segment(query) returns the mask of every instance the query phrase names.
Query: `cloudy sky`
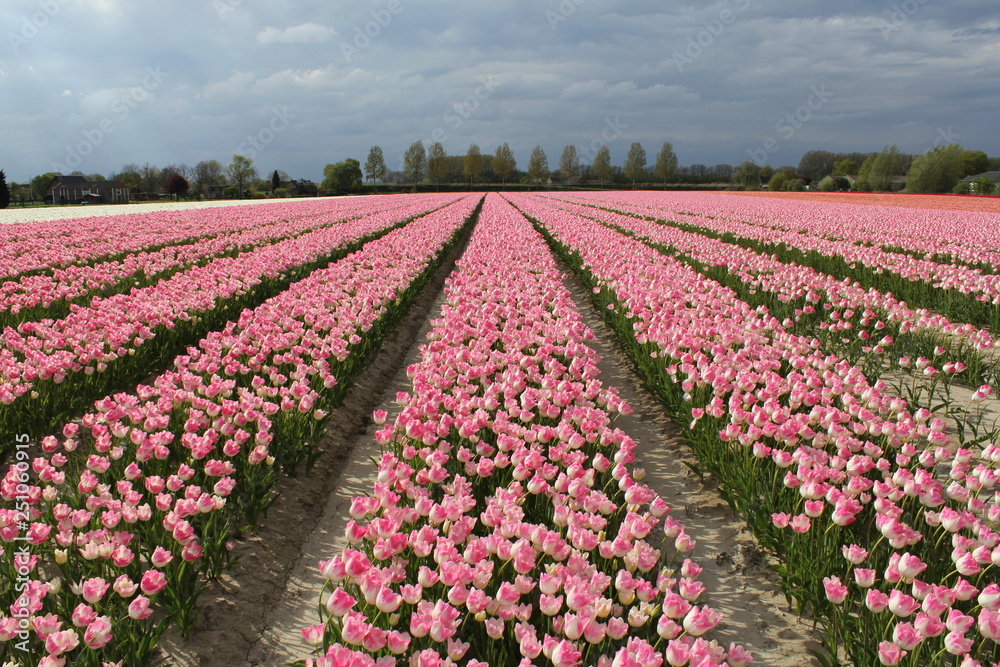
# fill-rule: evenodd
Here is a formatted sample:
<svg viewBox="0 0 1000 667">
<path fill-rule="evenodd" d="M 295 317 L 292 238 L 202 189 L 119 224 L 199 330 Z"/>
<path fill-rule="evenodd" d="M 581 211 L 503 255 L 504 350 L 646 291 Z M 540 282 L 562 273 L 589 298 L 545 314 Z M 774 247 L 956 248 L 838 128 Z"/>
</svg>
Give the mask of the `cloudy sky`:
<svg viewBox="0 0 1000 667">
<path fill-rule="evenodd" d="M 126 163 L 193 164 L 211 158 L 227 164 L 236 152 L 253 157 L 261 173 L 279 168 L 295 178 L 320 179 L 323 165 L 352 156 L 363 163 L 372 144 L 382 146 L 390 169 L 401 166 L 403 152 L 414 140 L 441 141 L 449 154 L 463 154 L 474 141 L 488 154 L 507 141 L 523 169 L 534 145 L 543 146 L 554 168 L 565 145 L 575 144 L 585 160 L 604 142 L 610 147 L 613 163 L 621 165 L 631 142 L 641 142 L 651 160 L 664 141 L 672 141 L 682 165 L 765 161 L 774 166 L 796 165 L 805 150 L 870 151 L 892 143 L 913 154 L 950 141 L 1000 157 L 1000 7 L 995 0 L 822 0 L 623 1 L 597 0 L 355 0 L 351 2 L 320 0 L 2 0 L 0 8 L 0 166 L 14 182 L 61 168 L 110 174 Z"/>
</svg>

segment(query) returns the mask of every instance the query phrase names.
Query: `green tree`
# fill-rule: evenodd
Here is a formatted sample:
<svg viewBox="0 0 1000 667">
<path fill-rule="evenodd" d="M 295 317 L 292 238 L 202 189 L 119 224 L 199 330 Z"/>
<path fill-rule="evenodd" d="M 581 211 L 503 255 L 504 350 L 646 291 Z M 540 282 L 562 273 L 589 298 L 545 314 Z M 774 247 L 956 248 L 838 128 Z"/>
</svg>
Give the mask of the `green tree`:
<svg viewBox="0 0 1000 667">
<path fill-rule="evenodd" d="M 474 184 L 475 180 L 479 178 L 481 174 L 483 166 L 483 158 L 480 147 L 474 143 L 469 146 L 466 154 L 463 159 L 463 165 L 462 172 L 465 177 L 469 178 L 470 183 L 470 187 Z"/>
<path fill-rule="evenodd" d="M 491 160 L 491 165 L 494 173 L 501 177 L 502 185 L 513 175 L 516 170 L 516 161 L 514 155 L 507 142 L 503 142 L 496 150 L 495 154 Z"/>
<path fill-rule="evenodd" d="M 812 150 L 806 152 L 800 160 L 797 170 L 797 173 L 812 180 L 818 180 L 832 173 L 837 156 L 833 152 L 822 150 Z"/>
<path fill-rule="evenodd" d="M 165 180 L 165 175 L 161 169 L 147 162 L 140 169 L 140 185 L 143 191 L 151 195 L 162 192 L 162 187 Z M 256 171 L 253 176 L 256 177 Z"/>
<path fill-rule="evenodd" d="M 12 182 L 9 184 L 11 196 L 11 201 L 19 203 L 22 203 L 28 199 L 28 191 L 27 187 L 16 182 Z"/>
<path fill-rule="evenodd" d="M 564 179 L 568 182 L 578 176 L 580 172 L 580 166 L 579 159 L 575 145 L 566 145 L 560 158 L 559 166 L 559 170 Z"/>
<path fill-rule="evenodd" d="M 324 179 L 321 186 L 328 194 L 342 195 L 357 192 L 361 189 L 363 177 L 359 160 L 348 158 L 341 162 L 326 165 L 324 169 Z"/>
<path fill-rule="evenodd" d="M 971 150 L 964 153 L 962 162 L 963 170 L 962 178 L 979 174 L 988 171 L 990 162 L 989 158 L 985 152 L 981 151 L 973 151 Z"/>
<path fill-rule="evenodd" d="M 365 165 L 365 174 L 368 180 L 375 182 L 382 182 L 385 178 L 387 170 L 384 159 L 384 155 L 381 147 L 376 145 L 371 147 Z"/>
<path fill-rule="evenodd" d="M 950 144 L 943 147 L 939 146 L 918 157 L 913 163 L 906 178 L 906 191 L 917 193 L 946 193 L 951 191 L 962 177 L 965 151 L 959 144 Z"/>
<path fill-rule="evenodd" d="M 436 142 L 431 145 L 428 155 L 428 174 L 430 178 L 436 185 L 447 178 L 448 172 L 448 165 L 447 156 L 441 142 Z"/>
<path fill-rule="evenodd" d="M 56 177 L 61 175 L 52 171 L 35 177 L 30 180 L 30 196 L 34 199 L 43 199 L 48 193 L 48 189 Z"/>
<path fill-rule="evenodd" d="M 527 172 L 529 179 L 535 182 L 545 180 L 549 174 L 549 168 L 546 154 L 540 145 L 536 145 L 532 151 L 529 160 Z"/>
<path fill-rule="evenodd" d="M 415 188 L 418 183 L 423 180 L 426 169 L 426 149 L 421 141 L 415 141 L 407 150 L 404 155 L 404 173 L 407 180 L 413 183 Z"/>
<path fill-rule="evenodd" d="M 832 172 L 833 175 L 841 176 L 852 175 L 857 175 L 859 168 L 856 162 L 848 157 L 844 159 L 835 163 Z"/>
<path fill-rule="evenodd" d="M 992 194 L 995 188 L 995 182 L 985 176 L 982 176 L 973 180 L 970 185 L 970 193 L 977 194 Z"/>
<path fill-rule="evenodd" d="M 257 178 L 257 171 L 252 159 L 241 155 L 234 155 L 231 162 L 226 169 L 229 178 L 237 190 L 239 198 L 243 198 L 245 185 Z"/>
<path fill-rule="evenodd" d="M 220 162 L 216 160 L 210 160 L 197 163 L 193 169 L 193 178 L 195 185 L 195 194 L 200 197 L 204 196 L 209 188 L 215 186 L 221 186 L 224 182 L 224 169 Z M 127 185 L 130 183 L 122 181 Z"/>
<path fill-rule="evenodd" d="M 783 190 L 785 185 L 789 180 L 787 174 L 781 171 L 779 171 L 770 178 L 768 184 L 768 191 L 779 191 Z"/>
<path fill-rule="evenodd" d="M 735 170 L 733 174 L 733 182 L 738 185 L 746 189 L 756 189 L 760 181 L 760 168 L 753 162 L 748 160 L 740 164 Z"/>
<path fill-rule="evenodd" d="M 595 155 L 593 163 L 593 170 L 603 187 L 604 182 L 612 179 L 613 171 L 611 164 L 610 151 L 606 144 L 600 147 Z"/>
<path fill-rule="evenodd" d="M 888 191 L 892 189 L 893 179 L 903 174 L 904 157 L 895 145 L 884 147 L 881 152 L 869 155 L 861 166 L 858 172 L 858 179 L 854 182 L 853 191 Z"/>
<path fill-rule="evenodd" d="M 135 163 L 128 163 L 123 165 L 116 175 L 116 179 L 131 190 L 136 191 L 140 189 L 142 181 L 142 176 L 141 167 Z"/>
<path fill-rule="evenodd" d="M 10 190 L 6 181 L 6 176 L 4 170 L 0 169 L 0 209 L 5 209 L 9 207 L 11 196 Z"/>
<path fill-rule="evenodd" d="M 274 170 L 270 178 L 270 184 L 272 192 L 273 192 L 280 188 L 282 184 L 282 180 L 278 170 Z"/>
<path fill-rule="evenodd" d="M 623 169 L 625 177 L 629 179 L 632 183 L 632 188 L 634 189 L 636 181 L 640 179 L 644 174 L 647 162 L 645 150 L 638 141 L 631 144 L 627 155 Z"/>
<path fill-rule="evenodd" d="M 664 185 L 675 178 L 678 166 L 678 159 L 670 142 L 665 142 L 658 153 L 654 169 L 656 174 L 663 181 Z"/>
</svg>

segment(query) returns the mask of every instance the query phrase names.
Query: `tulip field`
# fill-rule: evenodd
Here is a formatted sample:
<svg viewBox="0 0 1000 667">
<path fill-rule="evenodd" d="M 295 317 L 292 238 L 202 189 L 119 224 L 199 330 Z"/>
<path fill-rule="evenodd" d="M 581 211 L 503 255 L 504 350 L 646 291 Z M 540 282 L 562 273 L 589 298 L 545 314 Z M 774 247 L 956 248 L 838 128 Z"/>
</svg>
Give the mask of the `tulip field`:
<svg viewBox="0 0 1000 667">
<path fill-rule="evenodd" d="M 425 194 L 302 201 L 0 225 L 0 457 L 0 665 L 186 665 L 163 655 L 165 638 L 181 645 L 206 627 L 200 597 L 236 572 L 234 546 L 256 534 L 290 479 L 311 474 L 345 397 L 415 302 L 447 275 L 391 406 L 371 413 L 374 471 L 309 569 L 317 575 L 294 635 L 264 662 L 220 654 L 216 664 L 295 664 L 304 667 L 730 666 L 772 664 L 754 648 L 789 641 L 733 621 L 731 596 L 710 573 L 726 554 L 684 520 L 688 508 L 658 492 L 626 423 L 634 410 L 602 373 L 598 342 L 619 349 L 645 390 L 677 427 L 692 480 L 709 481 L 771 559 L 784 605 L 815 627 L 814 640 L 794 649 L 816 665 L 1000 665 L 1000 402 L 1000 212 L 711 193 L 598 192 Z"/>
</svg>

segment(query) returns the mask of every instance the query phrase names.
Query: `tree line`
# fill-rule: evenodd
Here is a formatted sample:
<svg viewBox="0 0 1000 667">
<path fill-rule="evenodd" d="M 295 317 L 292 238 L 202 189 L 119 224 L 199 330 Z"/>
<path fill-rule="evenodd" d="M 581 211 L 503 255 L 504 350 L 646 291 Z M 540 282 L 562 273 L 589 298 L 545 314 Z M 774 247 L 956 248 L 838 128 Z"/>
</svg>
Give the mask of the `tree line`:
<svg viewBox="0 0 1000 667">
<path fill-rule="evenodd" d="M 895 144 L 873 153 L 838 153 L 822 150 L 811 150 L 804 154 L 797 167 L 786 166 L 776 169 L 747 161 L 736 168 L 733 181 L 739 187 L 753 188 L 766 187 L 771 190 L 813 189 L 823 191 L 892 192 L 978 194 L 1000 194 L 1000 182 L 984 177 L 968 182 L 962 182 L 968 177 L 1000 170 L 1000 158 L 990 157 L 982 150 L 968 150 L 955 143 L 933 147 L 922 155 L 902 153 Z"/>
<path fill-rule="evenodd" d="M 129 163 L 111 175 L 72 173 L 92 181 L 117 180 L 131 189 L 133 199 L 178 198 L 253 198 L 353 194 L 380 184 L 383 188 L 461 186 L 491 185 L 606 187 L 624 188 L 714 185 L 718 187 L 781 190 L 952 192 L 1000 195 L 1000 183 L 985 178 L 965 183 L 967 177 L 1000 170 L 1000 158 L 990 157 L 983 151 L 966 149 L 956 143 L 934 147 L 921 155 L 905 154 L 892 145 L 871 153 L 839 153 L 823 150 L 807 151 L 796 166 L 773 167 L 746 161 L 739 165 L 680 165 L 671 141 L 663 142 L 651 164 L 640 142 L 632 142 L 622 165 L 613 165 L 608 146 L 603 144 L 593 155 L 584 154 L 574 145 L 565 145 L 553 169 L 542 146 L 536 144 L 522 170 L 507 141 L 497 146 L 493 153 L 484 153 L 476 142 L 471 144 L 464 155 L 448 155 L 441 143 L 414 142 L 405 150 L 399 170 L 388 169 L 382 148 L 372 145 L 364 165 L 353 158 L 325 165 L 320 185 L 306 179 L 292 180 L 285 171 L 274 170 L 261 177 L 252 158 L 235 154 L 227 166 L 214 159 L 200 162 L 193 167 L 182 164 L 158 165 Z M 42 200 L 56 173 L 41 174 L 24 183 L 8 183 L 0 170 L 0 206 Z"/>
<path fill-rule="evenodd" d="M 387 169 L 383 151 L 379 146 L 372 146 L 365 164 L 364 177 L 371 183 L 381 182 L 419 184 L 467 183 L 470 187 L 486 183 L 537 185 L 555 182 L 562 185 L 584 183 L 606 185 L 636 184 L 654 177 L 664 184 L 674 182 L 687 174 L 679 169 L 677 157 L 670 142 L 664 142 L 653 165 L 648 165 L 645 149 L 637 142 L 631 145 L 623 165 L 619 168 L 611 164 L 610 151 L 606 145 L 600 147 L 589 164 L 582 163 L 580 154 L 574 144 L 564 147 L 556 169 L 551 169 L 546 153 L 540 145 L 533 147 L 525 170 L 519 170 L 517 160 L 507 141 L 499 145 L 492 154 L 484 154 L 478 144 L 472 143 L 463 156 L 448 156 L 441 142 L 434 142 L 427 148 L 422 141 L 415 141 L 404 153 L 401 169 L 394 171 Z M 732 167 L 720 165 L 721 178 L 728 178 L 732 172 Z M 698 177 L 704 177 L 710 170 L 702 165 Z"/>
</svg>

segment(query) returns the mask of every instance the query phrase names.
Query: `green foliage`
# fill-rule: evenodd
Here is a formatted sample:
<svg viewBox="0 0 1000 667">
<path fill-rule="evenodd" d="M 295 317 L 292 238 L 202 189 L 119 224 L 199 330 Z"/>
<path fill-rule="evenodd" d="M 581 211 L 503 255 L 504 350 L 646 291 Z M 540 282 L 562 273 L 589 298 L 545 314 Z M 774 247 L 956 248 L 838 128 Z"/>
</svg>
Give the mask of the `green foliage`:
<svg viewBox="0 0 1000 667">
<path fill-rule="evenodd" d="M 935 147 L 915 160 L 906 178 L 906 191 L 916 193 L 946 193 L 951 191 L 962 177 L 964 160 L 966 151 L 958 144 L 950 144 L 943 147 Z"/>
<path fill-rule="evenodd" d="M 613 175 L 613 171 L 610 160 L 610 151 L 607 145 L 602 145 L 598 150 L 595 156 L 593 164 L 593 169 L 598 178 L 601 182 L 610 181 Z"/>
<path fill-rule="evenodd" d="M 500 177 L 503 184 L 513 175 L 516 169 L 516 161 L 514 155 L 507 142 L 505 142 L 498 147 L 494 156 L 491 160 L 491 165 L 494 173 Z"/>
<path fill-rule="evenodd" d="M 374 182 L 379 182 L 384 180 L 387 172 L 387 168 L 384 161 L 384 155 L 381 147 L 376 145 L 371 147 L 365 166 L 365 174 L 367 179 Z"/>
<path fill-rule="evenodd" d="M 415 141 L 407 150 L 404 155 L 404 173 L 407 180 L 415 185 L 423 179 L 427 167 L 426 149 L 421 141 Z"/>
<path fill-rule="evenodd" d="M 6 177 L 4 171 L 0 168 L 0 209 L 4 209 L 8 208 L 11 198 L 11 193 L 6 181 Z"/>
<path fill-rule="evenodd" d="M 228 199 L 235 199 L 240 196 L 239 189 L 235 186 L 231 185 L 226 187 L 223 191 L 223 198 Z"/>
<path fill-rule="evenodd" d="M 639 142 L 634 142 L 630 146 L 623 169 L 624 175 L 631 181 L 634 189 L 636 181 L 640 180 L 644 175 L 647 162 L 646 153 L 644 149 Z"/>
<path fill-rule="evenodd" d="M 428 175 L 433 182 L 437 184 L 447 179 L 448 169 L 447 156 L 441 142 L 436 142 L 431 145 L 428 156 Z"/>
<path fill-rule="evenodd" d="M 362 173 L 360 164 L 356 159 L 348 158 L 341 162 L 326 165 L 324 169 L 324 179 L 320 187 L 329 194 L 340 195 L 361 191 L 362 183 Z"/>
<path fill-rule="evenodd" d="M 279 187 L 274 190 L 274 195 L 278 198 L 288 198 L 291 196 L 289 190 L 283 187 Z"/>
<path fill-rule="evenodd" d="M 799 161 L 797 172 L 816 181 L 832 173 L 837 156 L 833 152 L 822 150 L 812 150 L 806 152 Z"/>
<path fill-rule="evenodd" d="M 840 176 L 857 174 L 859 168 L 856 162 L 849 158 L 845 158 L 845 159 L 835 163 L 832 173 L 834 175 L 840 175 Z"/>
<path fill-rule="evenodd" d="M 463 175 L 470 180 L 470 186 L 480 177 L 483 166 L 483 157 L 480 148 L 477 144 L 473 143 L 469 147 L 466 154 L 463 159 Z"/>
<path fill-rule="evenodd" d="M 986 153 L 982 151 L 974 151 L 970 150 L 965 152 L 962 159 L 962 178 L 969 176 L 980 174 L 989 170 L 990 160 Z"/>
<path fill-rule="evenodd" d="M 50 186 L 54 178 L 60 174 L 53 172 L 49 172 L 32 178 L 30 182 L 31 187 L 31 191 L 35 199 L 42 199 L 47 195 L 49 186 Z"/>
<path fill-rule="evenodd" d="M 788 176 L 783 172 L 777 172 L 769 179 L 768 186 L 768 191 L 777 191 L 784 190 L 786 182 L 789 180 Z"/>
<path fill-rule="evenodd" d="M 806 183 L 805 183 L 804 179 L 789 179 L 784 182 L 781 190 L 788 191 L 803 191 L 805 188 Z"/>
<path fill-rule="evenodd" d="M 665 184 L 673 180 L 676 176 L 678 164 L 678 159 L 670 142 L 664 142 L 657 156 L 654 169 L 656 174 Z"/>
<path fill-rule="evenodd" d="M 240 198 L 243 198 L 245 185 L 249 182 L 257 178 L 257 171 L 252 159 L 241 155 L 234 155 L 232 160 L 227 169 L 227 173 L 230 179 L 236 187 Z"/>
<path fill-rule="evenodd" d="M 974 179 L 971 183 L 970 192 L 974 194 L 992 194 L 996 185 L 992 180 L 984 176 Z"/>
<path fill-rule="evenodd" d="M 836 178 L 830 176 L 826 176 L 817 184 L 817 190 L 824 192 L 832 192 L 838 190 L 838 183 Z"/>
<path fill-rule="evenodd" d="M 733 175 L 733 183 L 747 189 L 756 189 L 759 182 L 760 174 L 760 169 L 754 162 L 747 160 L 740 164 L 736 169 Z"/>
<path fill-rule="evenodd" d="M 533 150 L 529 159 L 527 174 L 529 181 L 536 182 L 541 181 L 547 178 L 549 174 L 549 168 L 546 154 L 540 145 L 536 145 Z"/>
<path fill-rule="evenodd" d="M 559 168 L 560 172 L 564 179 L 571 179 L 579 176 L 580 170 L 579 159 L 575 145 L 567 145 L 564 149 L 560 159 Z"/>
<path fill-rule="evenodd" d="M 970 182 L 959 181 L 952 190 L 952 194 L 970 194 L 972 190 Z"/>
</svg>

